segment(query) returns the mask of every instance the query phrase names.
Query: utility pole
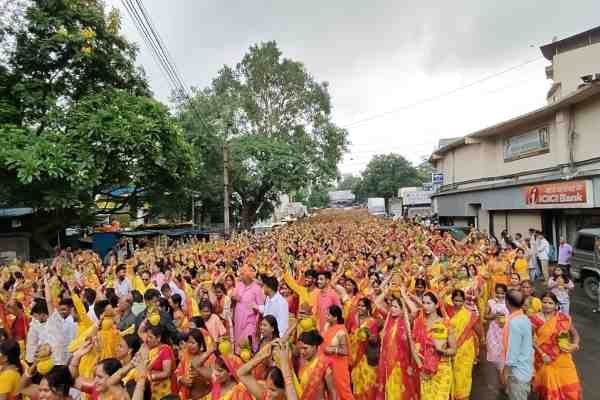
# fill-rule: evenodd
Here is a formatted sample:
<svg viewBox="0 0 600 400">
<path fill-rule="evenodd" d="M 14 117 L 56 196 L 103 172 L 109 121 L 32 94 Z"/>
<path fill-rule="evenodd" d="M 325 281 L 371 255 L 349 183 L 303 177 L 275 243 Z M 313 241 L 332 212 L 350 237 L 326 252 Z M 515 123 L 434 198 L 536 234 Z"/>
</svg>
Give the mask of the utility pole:
<svg viewBox="0 0 600 400">
<path fill-rule="evenodd" d="M 225 139 L 223 146 L 223 168 L 224 176 L 223 180 L 224 186 L 224 233 L 227 237 L 230 233 L 230 223 L 229 218 L 230 214 L 229 211 L 230 207 L 229 184 L 229 151 L 227 139 Z"/>
<path fill-rule="evenodd" d="M 192 216 L 192 228 L 194 228 L 196 224 L 195 221 L 195 205 L 196 207 L 195 200 L 195 196 L 196 195 L 192 194 L 192 210 L 191 208 Z"/>
</svg>

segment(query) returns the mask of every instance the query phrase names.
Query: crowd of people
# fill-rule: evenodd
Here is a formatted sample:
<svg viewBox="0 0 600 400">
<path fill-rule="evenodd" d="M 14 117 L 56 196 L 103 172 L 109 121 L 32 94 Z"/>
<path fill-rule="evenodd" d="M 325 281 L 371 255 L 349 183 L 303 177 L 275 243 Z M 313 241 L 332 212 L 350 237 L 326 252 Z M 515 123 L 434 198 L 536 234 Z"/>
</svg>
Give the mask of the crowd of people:
<svg viewBox="0 0 600 400">
<path fill-rule="evenodd" d="M 572 288 L 567 268 L 551 268 L 541 255 L 537 240 L 532 254 L 532 242 L 502 235 L 500 241 L 473 230 L 463 242 L 419 223 L 378 219 L 356 210 L 326 212 L 264 235 L 238 233 L 226 241 L 187 241 L 161 246 L 125 246 L 102 260 L 93 251 L 61 251 L 49 265 L 20 262 L 0 269 L 0 399 L 175 399 L 188 400 L 297 399 L 458 400 L 471 398 L 474 369 L 481 363 L 492 362 L 498 373 L 498 390 L 506 393 L 510 399 L 525 400 L 532 390 L 543 400 L 581 400 L 582 391 L 572 354 L 580 349 L 580 339 L 569 315 L 569 292 Z M 543 276 L 536 276 L 539 263 Z"/>
</svg>

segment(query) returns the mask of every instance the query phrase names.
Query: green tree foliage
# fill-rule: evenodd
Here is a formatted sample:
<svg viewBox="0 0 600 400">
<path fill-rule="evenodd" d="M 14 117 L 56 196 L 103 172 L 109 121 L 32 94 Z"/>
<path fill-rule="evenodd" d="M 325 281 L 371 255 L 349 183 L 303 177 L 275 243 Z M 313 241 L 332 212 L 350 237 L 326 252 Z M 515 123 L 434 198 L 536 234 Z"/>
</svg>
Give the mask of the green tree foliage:
<svg viewBox="0 0 600 400">
<path fill-rule="evenodd" d="M 98 195 L 107 196 L 117 187 L 130 187 L 133 193 L 125 200 L 119 199 L 120 209 L 128 206 L 133 211 L 148 199 L 160 197 L 166 192 L 180 190 L 193 170 L 190 148 L 166 107 L 151 99 L 146 80 L 134 64 L 136 49 L 119 34 L 119 15 L 114 10 L 106 14 L 101 2 L 90 0 L 39 1 L 33 1 L 24 14 L 24 24 L 6 24 L 2 33 L 16 44 L 7 54 L 6 61 L 0 65 L 0 187 L 0 206 L 24 206 L 35 208 L 35 224 L 34 239 L 40 247 L 49 250 L 48 236 L 69 224 L 89 221 L 96 211 L 94 201 Z"/>
<path fill-rule="evenodd" d="M 391 153 L 393 154 L 379 155 L 373 157 L 362 174 L 362 182 L 359 186 L 358 192 L 361 199 L 368 197 L 376 197 L 391 198 L 397 196 L 398 189 L 402 187 L 414 186 L 418 186 L 421 182 L 419 174 L 417 170 L 410 162 L 400 155 Z"/>
<path fill-rule="evenodd" d="M 427 156 L 423 157 L 420 163 L 416 167 L 419 174 L 419 176 L 421 183 L 431 182 L 432 177 L 433 167 L 429 160 Z"/>
<path fill-rule="evenodd" d="M 309 196 L 307 202 L 308 208 L 323 208 L 328 207 L 329 203 L 329 197 L 328 193 L 334 190 L 334 185 L 320 184 L 312 188 Z"/>
<path fill-rule="evenodd" d="M 347 144 L 347 132 L 331 123 L 331 102 L 326 83 L 317 83 L 301 63 L 284 58 L 274 41 L 253 46 L 235 68 L 225 66 L 209 88 L 196 92 L 192 102 L 183 103 L 180 108 L 180 118 L 188 136 L 196 148 L 202 165 L 208 165 L 223 159 L 223 142 L 227 143 L 231 158 L 230 178 L 234 202 L 243 228 L 252 226 L 260 212 L 277 200 L 279 193 L 287 193 L 298 190 L 310 184 L 317 185 L 335 178 L 337 171 L 337 165 Z M 222 178 L 222 169 L 202 178 L 211 190 Z M 206 123 L 194 122 L 200 116 Z M 222 191 L 222 186 L 214 194 Z"/>
<path fill-rule="evenodd" d="M 351 174 L 344 174 L 339 182 L 338 181 L 337 190 L 349 190 L 356 194 L 355 192 L 357 191 L 361 184 L 362 178 L 359 176 L 355 176 Z"/>
</svg>

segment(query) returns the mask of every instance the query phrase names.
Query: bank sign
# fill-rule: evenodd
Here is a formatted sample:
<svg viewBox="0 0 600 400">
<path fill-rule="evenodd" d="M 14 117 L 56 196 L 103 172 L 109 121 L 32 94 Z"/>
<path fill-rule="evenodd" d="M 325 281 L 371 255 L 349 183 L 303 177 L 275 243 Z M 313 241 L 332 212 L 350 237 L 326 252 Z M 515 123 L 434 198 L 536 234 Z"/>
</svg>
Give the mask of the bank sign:
<svg viewBox="0 0 600 400">
<path fill-rule="evenodd" d="M 523 194 L 525 202 L 527 208 L 582 208 L 593 207 L 593 193 L 591 180 L 576 180 L 570 181 L 528 186 L 523 188 Z"/>
</svg>

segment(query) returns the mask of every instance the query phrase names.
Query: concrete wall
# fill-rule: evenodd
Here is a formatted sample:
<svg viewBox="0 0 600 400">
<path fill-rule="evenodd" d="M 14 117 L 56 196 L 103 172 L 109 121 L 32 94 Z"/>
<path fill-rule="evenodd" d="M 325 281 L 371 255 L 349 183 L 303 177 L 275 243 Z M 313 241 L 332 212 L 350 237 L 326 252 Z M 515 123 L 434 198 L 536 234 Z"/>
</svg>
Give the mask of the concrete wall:
<svg viewBox="0 0 600 400">
<path fill-rule="evenodd" d="M 470 144 L 455 149 L 454 160 L 455 166 L 454 164 L 455 181 L 458 182 L 468 180 L 478 179 L 482 176 L 482 172 L 485 168 L 485 164 L 482 158 L 481 148 L 481 144 Z"/>
<path fill-rule="evenodd" d="M 554 82 L 561 82 L 561 95 L 565 96 L 576 89 L 581 82 L 580 77 L 587 74 L 600 72 L 600 43 L 596 43 L 585 47 L 579 48 L 555 55 L 553 59 L 553 77 Z"/>
<path fill-rule="evenodd" d="M 577 135 L 575 139 L 575 161 L 584 160 L 600 156 L 600 99 L 596 99 L 577 105 L 574 109 L 575 131 Z"/>
<path fill-rule="evenodd" d="M 25 260 L 29 260 L 30 256 L 30 247 L 29 238 L 20 236 L 7 236 L 3 237 L 0 237 L 0 263 L 4 263 L 8 262 L 12 260 L 13 256 L 19 257 Z"/>
</svg>

